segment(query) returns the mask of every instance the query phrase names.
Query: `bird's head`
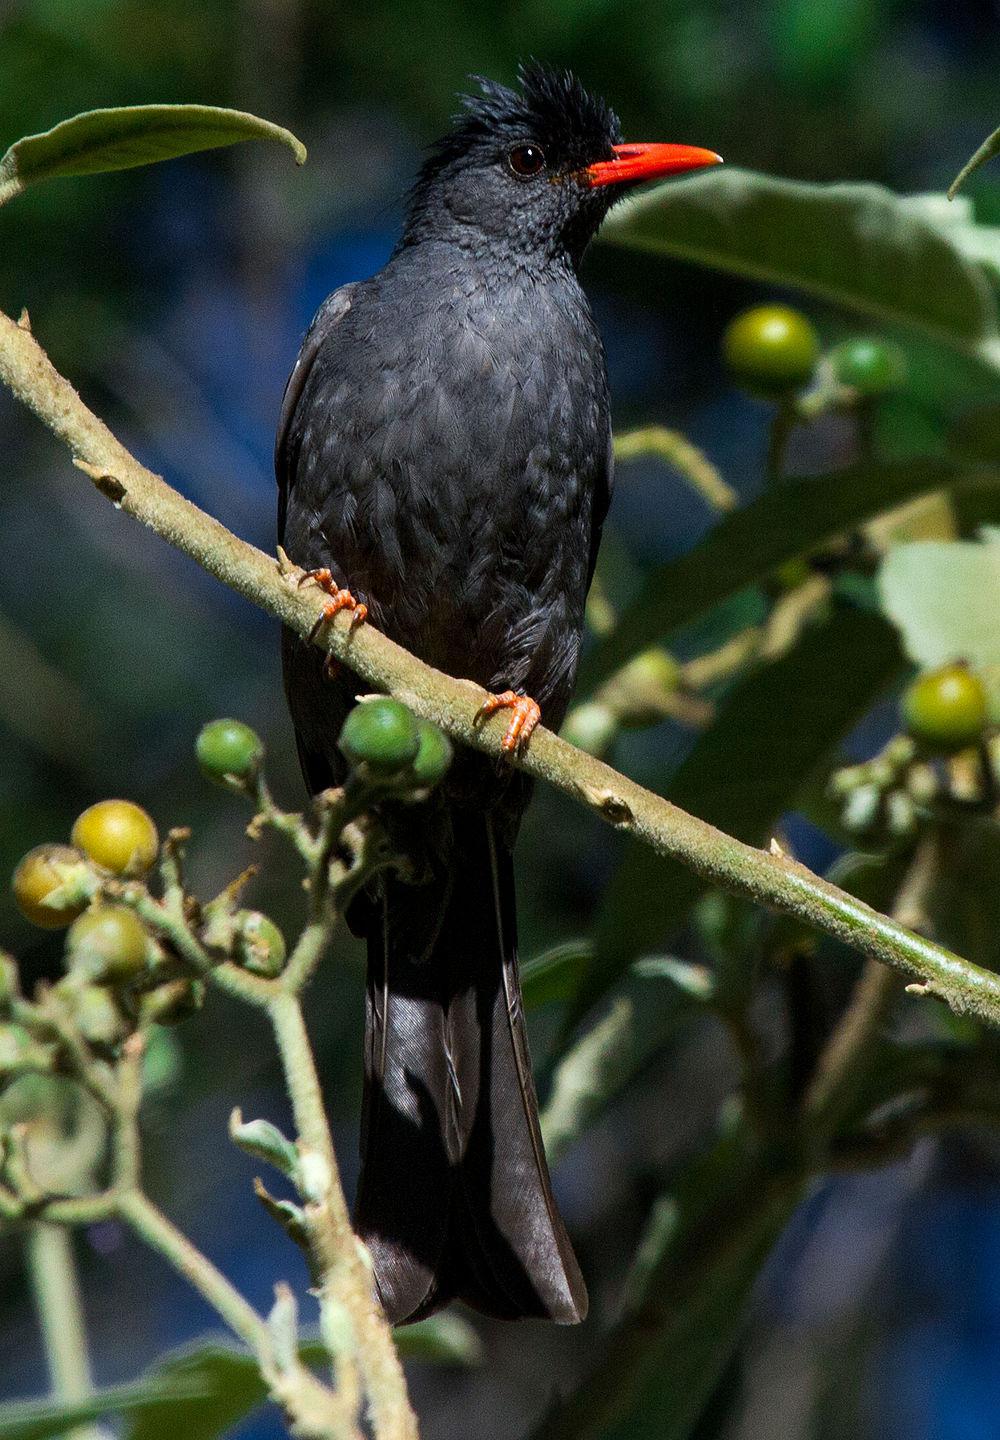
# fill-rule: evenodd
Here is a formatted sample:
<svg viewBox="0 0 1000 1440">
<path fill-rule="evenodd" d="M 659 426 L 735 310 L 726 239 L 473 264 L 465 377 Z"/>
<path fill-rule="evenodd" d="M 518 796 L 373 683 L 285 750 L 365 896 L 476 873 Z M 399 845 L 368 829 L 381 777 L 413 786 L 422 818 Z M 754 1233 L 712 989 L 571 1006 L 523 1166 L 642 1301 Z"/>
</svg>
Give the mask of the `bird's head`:
<svg viewBox="0 0 1000 1440">
<path fill-rule="evenodd" d="M 623 144 L 618 117 L 603 100 L 588 93 L 573 75 L 533 63 L 520 68 L 520 93 L 488 80 L 478 78 L 481 94 L 462 97 L 462 109 L 449 133 L 433 146 L 413 188 L 403 244 L 430 238 L 458 239 L 471 247 L 543 258 L 565 256 L 576 265 L 612 204 L 640 182 L 720 162 L 719 155 L 687 145 L 635 143 Z"/>
</svg>

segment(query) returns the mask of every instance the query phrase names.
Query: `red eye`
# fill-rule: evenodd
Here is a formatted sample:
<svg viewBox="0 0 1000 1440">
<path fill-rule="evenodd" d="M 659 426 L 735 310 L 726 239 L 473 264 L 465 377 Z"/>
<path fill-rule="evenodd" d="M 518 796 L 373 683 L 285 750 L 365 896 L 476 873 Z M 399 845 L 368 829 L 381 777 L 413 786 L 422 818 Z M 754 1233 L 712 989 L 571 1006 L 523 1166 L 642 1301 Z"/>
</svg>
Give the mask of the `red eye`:
<svg viewBox="0 0 1000 1440">
<path fill-rule="evenodd" d="M 540 146 L 533 144 L 527 144 L 516 147 L 507 155 L 507 163 L 512 173 L 519 178 L 530 178 L 540 173 L 545 168 L 545 155 Z"/>
</svg>

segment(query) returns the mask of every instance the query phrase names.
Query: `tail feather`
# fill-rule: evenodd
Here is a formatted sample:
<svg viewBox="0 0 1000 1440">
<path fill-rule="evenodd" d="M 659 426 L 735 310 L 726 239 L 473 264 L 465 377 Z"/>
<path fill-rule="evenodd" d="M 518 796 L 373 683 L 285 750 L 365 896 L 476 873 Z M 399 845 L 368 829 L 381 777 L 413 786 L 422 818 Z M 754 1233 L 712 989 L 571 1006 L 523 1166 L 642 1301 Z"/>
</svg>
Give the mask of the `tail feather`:
<svg viewBox="0 0 1000 1440">
<path fill-rule="evenodd" d="M 503 1319 L 532 1316 L 570 1323 L 584 1318 L 587 1304 L 585 1287 L 551 1191 L 521 1010 L 511 857 L 483 813 L 454 811 L 454 846 L 446 877 L 421 887 L 390 883 L 383 902 L 382 926 L 370 933 L 365 1057 L 366 1086 L 356 1223 L 371 1252 L 381 1301 L 393 1322 L 417 1319 L 456 1298 Z"/>
</svg>

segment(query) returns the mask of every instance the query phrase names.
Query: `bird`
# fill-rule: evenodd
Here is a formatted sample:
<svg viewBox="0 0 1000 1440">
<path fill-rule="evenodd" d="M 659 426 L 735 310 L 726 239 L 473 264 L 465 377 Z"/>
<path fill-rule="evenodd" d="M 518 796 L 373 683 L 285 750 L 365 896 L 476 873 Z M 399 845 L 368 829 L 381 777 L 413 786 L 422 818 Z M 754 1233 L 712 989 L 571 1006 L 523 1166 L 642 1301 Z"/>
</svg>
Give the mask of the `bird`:
<svg viewBox="0 0 1000 1440">
<path fill-rule="evenodd" d="M 718 162 L 715 153 L 692 145 L 624 144 L 617 115 L 572 74 L 532 61 L 519 68 L 517 89 L 478 76 L 446 135 L 430 148 L 413 184 L 399 242 L 379 273 L 335 290 L 314 316 L 286 388 L 277 432 L 278 540 L 292 561 L 329 592 L 325 619 L 347 607 L 432 666 L 479 683 L 491 696 L 483 711 L 509 710 L 503 749 L 521 749 L 539 718 L 557 730 L 570 702 L 584 627 L 584 609 L 612 487 L 611 421 L 604 348 L 577 272 L 586 249 L 613 202 L 640 182 Z M 523 1016 L 517 954 L 513 848 L 531 786 L 519 769 L 466 749 L 425 806 L 382 806 L 392 843 L 410 858 L 407 874 L 387 873 L 353 902 L 348 923 L 368 940 L 361 1157 L 354 1223 L 371 1256 L 375 1290 L 390 1323 L 407 1324 L 457 1299 L 490 1316 L 575 1323 L 587 1315 L 587 1289 L 551 1190 Z M 320 648 L 285 630 L 282 642 L 284 683 L 305 782 L 314 794 L 343 781 L 346 768 L 336 740 L 359 687 L 347 669 L 331 676 Z"/>
</svg>

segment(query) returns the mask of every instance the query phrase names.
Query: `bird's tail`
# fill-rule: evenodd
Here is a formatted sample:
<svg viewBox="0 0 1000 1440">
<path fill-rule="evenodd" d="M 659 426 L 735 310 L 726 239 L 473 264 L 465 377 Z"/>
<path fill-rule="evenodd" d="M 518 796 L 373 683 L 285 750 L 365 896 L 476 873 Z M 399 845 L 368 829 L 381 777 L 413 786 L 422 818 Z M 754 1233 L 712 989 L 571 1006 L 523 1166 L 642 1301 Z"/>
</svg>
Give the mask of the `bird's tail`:
<svg viewBox="0 0 1000 1440">
<path fill-rule="evenodd" d="M 552 1194 L 540 1131 L 523 1019 L 517 961 L 512 856 L 486 815 L 455 810 L 454 845 L 446 875 L 420 887 L 391 880 L 369 934 L 362 1159 L 355 1223 L 371 1254 L 380 1301 L 393 1324 L 416 1320 L 456 1298 L 501 1318 L 538 1317 L 572 1324 L 586 1315 L 587 1291 Z"/>
</svg>

